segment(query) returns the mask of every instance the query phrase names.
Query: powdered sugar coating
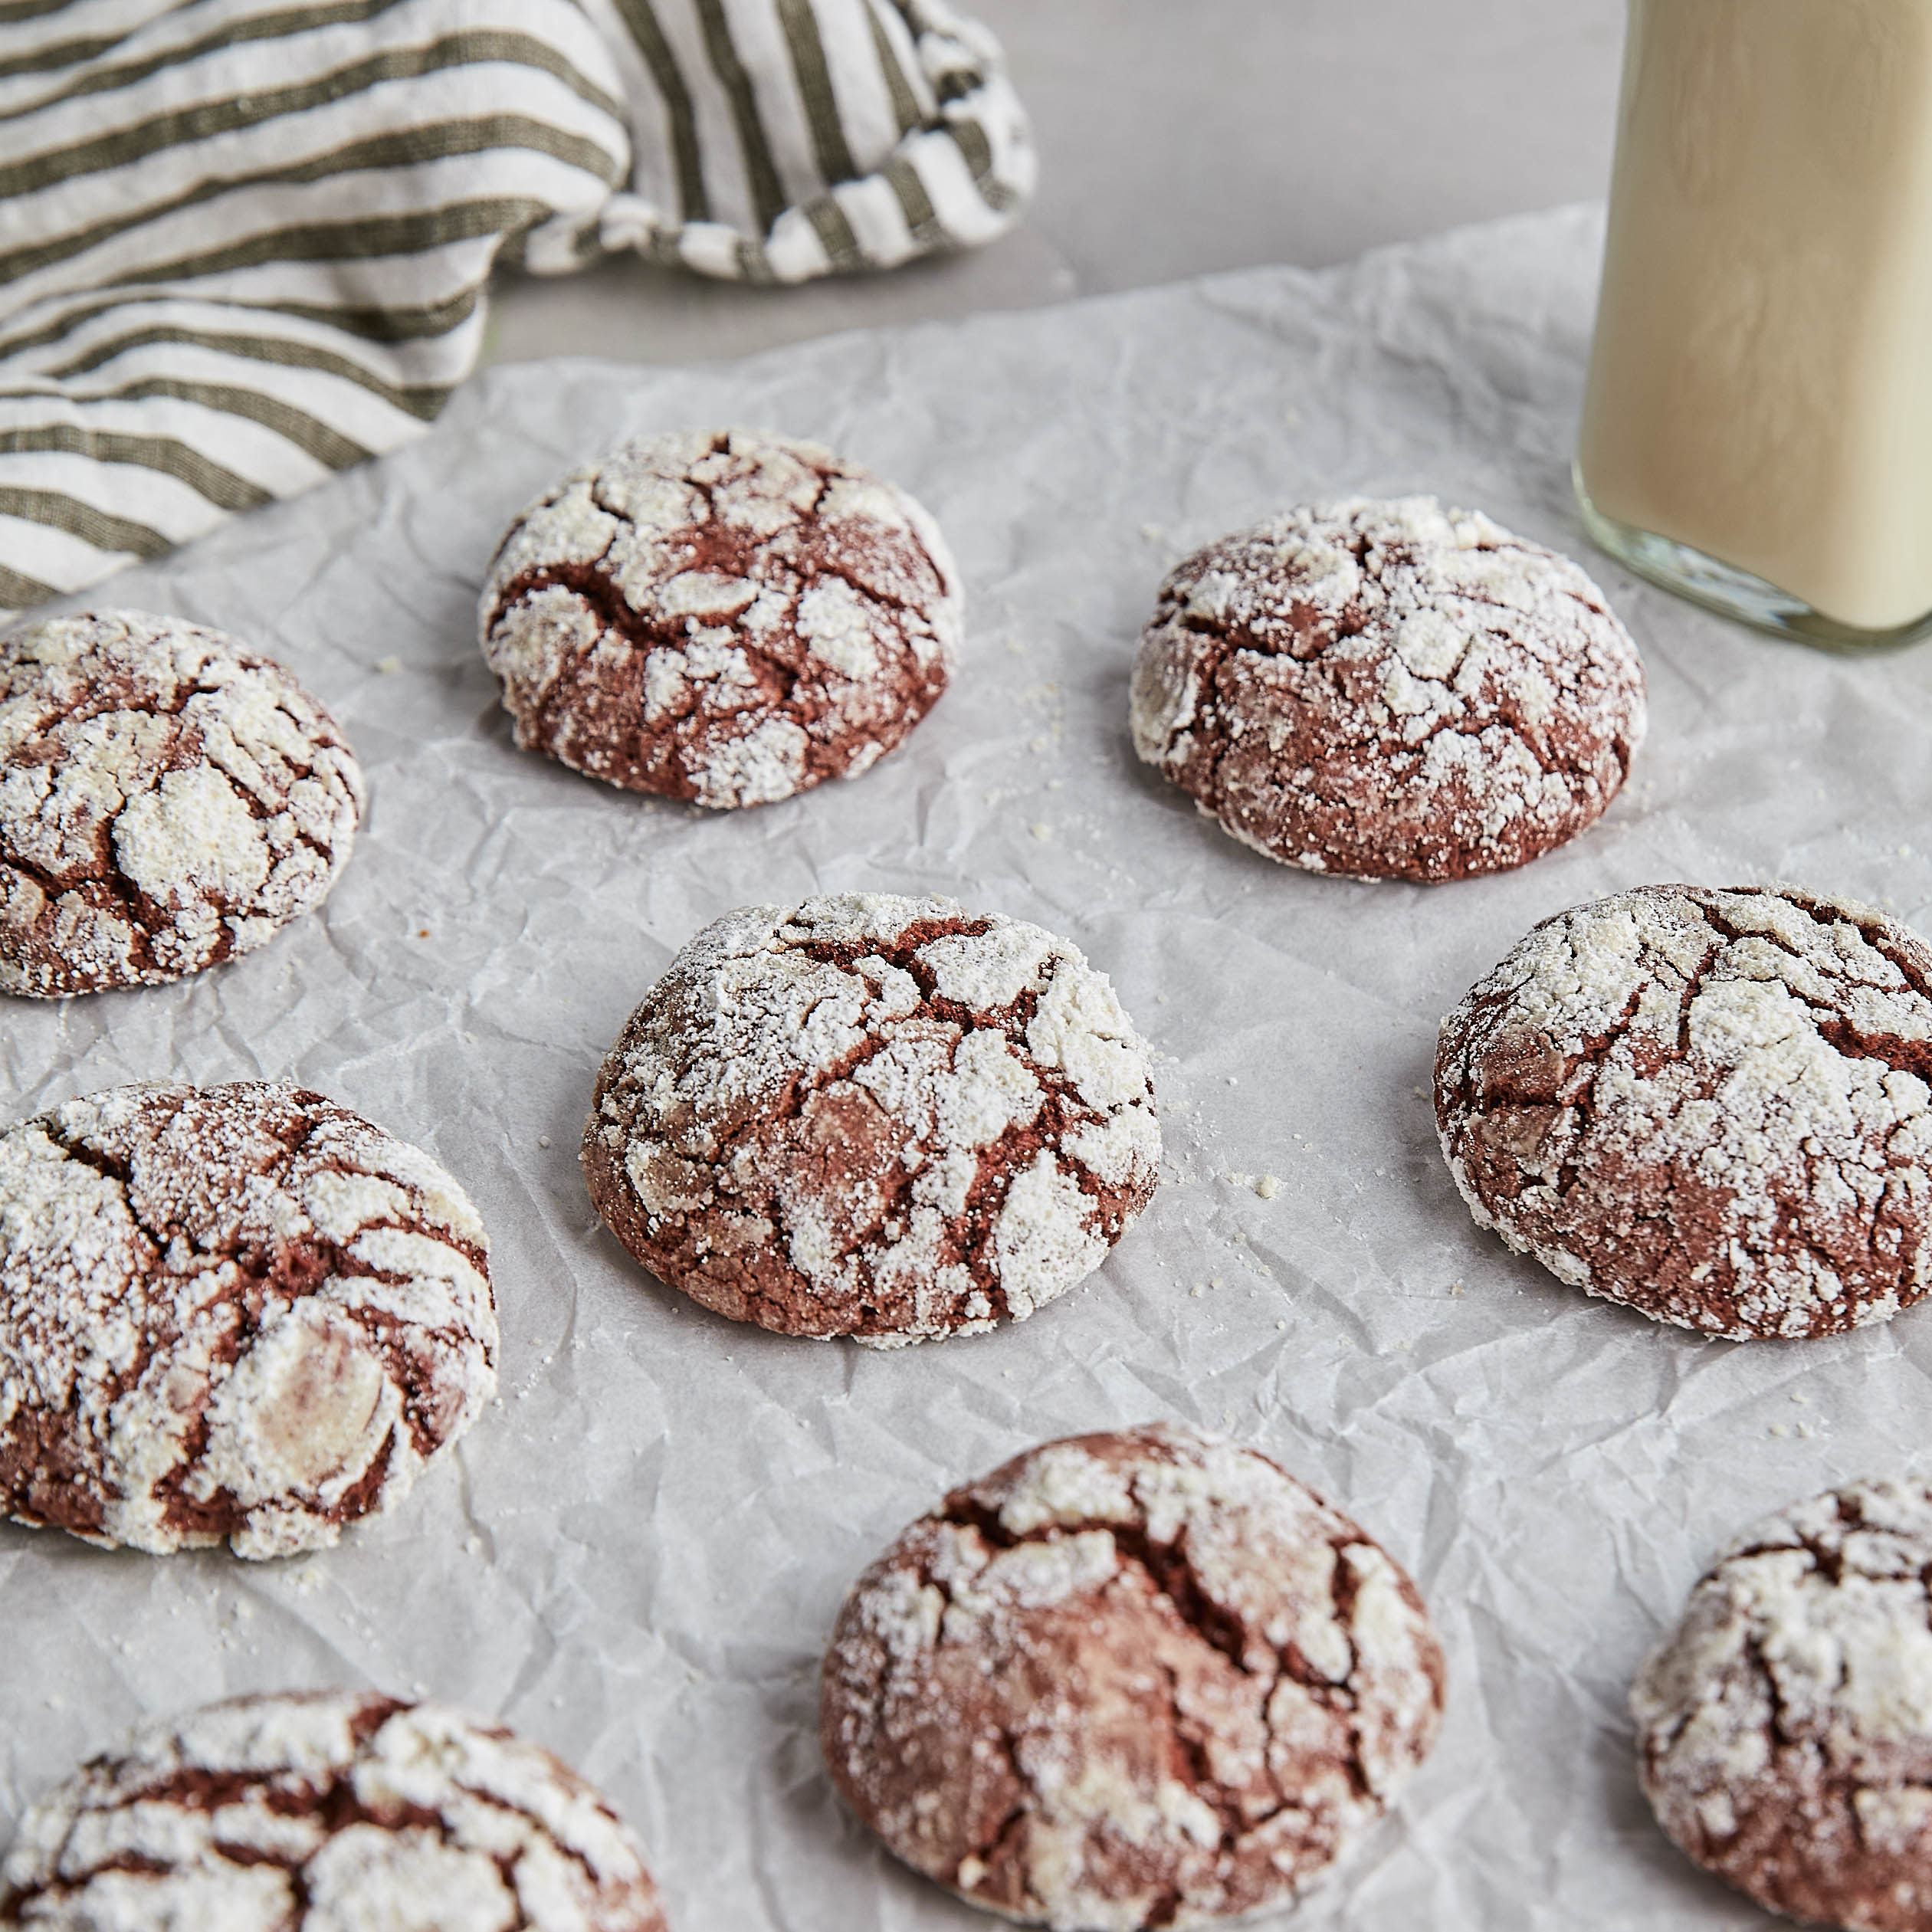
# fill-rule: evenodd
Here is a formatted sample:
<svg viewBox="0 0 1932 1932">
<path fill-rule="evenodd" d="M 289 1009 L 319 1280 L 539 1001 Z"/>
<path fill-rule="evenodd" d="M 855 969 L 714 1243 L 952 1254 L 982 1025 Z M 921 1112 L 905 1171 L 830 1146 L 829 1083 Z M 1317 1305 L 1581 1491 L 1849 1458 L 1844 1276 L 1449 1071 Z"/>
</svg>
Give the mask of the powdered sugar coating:
<svg viewBox="0 0 1932 1932">
<path fill-rule="evenodd" d="M 1443 1021 L 1436 1061 L 1436 1110 L 1445 1156 L 1476 1219 L 1570 1283 L 1673 1323 L 1733 1337 L 1820 1336 L 1887 1319 L 1925 1294 L 1932 1254 L 1932 952 L 1902 927 L 1873 909 L 1789 890 L 1653 886 L 1590 902 L 1540 924 Z"/>
<path fill-rule="evenodd" d="M 841 1611 L 824 1668 L 821 1737 L 828 1767 L 846 1799 L 898 1857 L 973 1903 L 1023 1921 L 1104 1932 L 1202 1924 L 1288 1901 L 1380 1814 L 1434 1743 L 1443 1702 L 1443 1657 L 1413 1584 L 1357 1527 L 1259 1454 L 1182 1427 L 1161 1425 L 1048 1443 L 950 1497 L 864 1573 Z"/>
<path fill-rule="evenodd" d="M 939 697 L 949 678 L 963 628 L 958 572 L 932 518 L 904 492 L 818 445 L 738 431 L 676 432 L 632 444 L 572 473 L 523 514 L 494 558 L 479 609 L 482 646 L 514 720 L 517 743 L 617 785 L 720 808 L 772 802 L 833 777 L 856 777 L 898 743 Z"/>
<path fill-rule="evenodd" d="M 286 922 L 321 904 L 349 857 L 364 796 L 355 757 L 326 710 L 281 667 L 220 633 L 170 618 L 110 612 L 51 619 L 0 638 L 0 991 L 42 997 L 172 980 L 260 946 Z"/>
<path fill-rule="evenodd" d="M 435 1704 L 409 1704 L 372 1693 L 334 1692 L 244 1698 L 142 1729 L 120 1751 L 95 1759 L 29 1810 L 0 1875 L 0 1925 L 123 1932 L 665 1932 L 655 1888 L 635 1842 L 602 1796 L 545 1750 Z"/>
<path fill-rule="evenodd" d="M 1793 1506 L 1750 1529 L 1695 1586 L 1681 1625 L 1646 1661 L 1632 1691 L 1642 1785 L 1665 1831 L 1691 1857 L 1776 1912 L 1871 1932 L 1925 1932 L 1932 1923 L 1932 1487 L 1915 1480 L 1861 1482 Z"/>
<path fill-rule="evenodd" d="M 1522 865 L 1593 824 L 1621 787 L 1646 724 L 1644 678 L 1635 647 L 1596 587 L 1573 562 L 1507 533 L 1485 517 L 1418 497 L 1385 502 L 1356 499 L 1294 510 L 1197 552 L 1169 575 L 1140 644 L 1130 694 L 1135 747 L 1244 843 L 1288 864 L 1353 876 L 1436 881 Z"/>
<path fill-rule="evenodd" d="M 421 1470 L 467 1430 L 494 1389 L 497 1333 L 483 1226 L 463 1189 L 429 1157 L 313 1092 L 265 1082 L 209 1087 L 123 1086 L 75 1100 L 0 1133 L 0 1505 L 15 1520 L 159 1553 L 228 1540 L 242 1556 L 269 1557 L 334 1543 L 344 1523 L 399 1503 Z"/>
<path fill-rule="evenodd" d="M 583 1166 L 593 1202 L 615 1234 L 646 1267 L 707 1307 L 785 1333 L 889 1343 L 983 1330 L 1032 1314 L 1091 1272 L 1151 1197 L 1161 1148 L 1146 1051 L 1107 982 L 1071 944 L 1026 923 L 968 912 L 950 899 L 846 894 L 734 911 L 697 935 L 639 1006 L 604 1063 L 583 1140 Z"/>
</svg>

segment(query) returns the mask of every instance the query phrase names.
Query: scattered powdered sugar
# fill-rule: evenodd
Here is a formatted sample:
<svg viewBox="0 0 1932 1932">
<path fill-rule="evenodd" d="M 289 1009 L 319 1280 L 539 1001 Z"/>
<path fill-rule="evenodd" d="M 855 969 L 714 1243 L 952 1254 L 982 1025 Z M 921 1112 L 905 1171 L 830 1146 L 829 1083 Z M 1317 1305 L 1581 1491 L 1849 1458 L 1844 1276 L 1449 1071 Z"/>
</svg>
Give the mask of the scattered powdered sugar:
<svg viewBox="0 0 1932 1932">
<path fill-rule="evenodd" d="M 121 612 L 54 618 L 0 638 L 0 991 L 43 996 L 171 980 L 260 945 L 284 923 L 321 903 L 349 856 L 364 795 L 357 762 L 331 719 L 282 668 L 218 633 L 171 618 Z"/>
<path fill-rule="evenodd" d="M 344 1523 L 399 1503 L 424 1468 L 466 1431 L 494 1390 L 497 1333 L 482 1223 L 458 1185 L 428 1157 L 312 1092 L 262 1082 L 207 1087 L 137 1086 L 107 1090 L 0 1133 L 0 1506 L 16 1520 L 158 1553 L 228 1540 L 243 1556 L 271 1557 L 334 1543 Z"/>
<path fill-rule="evenodd" d="M 1645 727 L 1645 684 L 1636 648 L 1596 586 L 1573 563 L 1501 530 L 1484 517 L 1415 497 L 1386 503 L 1358 499 L 1294 511 L 1205 548 L 1170 574 L 1141 642 L 1130 697 L 1134 744 L 1238 839 L 1287 864 L 1355 876 L 1446 879 L 1518 866 L 1593 823 L 1622 786 Z"/>
<path fill-rule="evenodd" d="M 479 611 L 482 646 L 516 722 L 516 741 L 612 783 L 719 808 L 772 802 L 832 777 L 856 777 L 900 740 L 937 699 L 949 678 L 963 629 L 958 571 L 933 519 L 905 493 L 821 447 L 738 431 L 675 432 L 629 445 L 572 473 L 523 513 L 494 558 Z"/>
<path fill-rule="evenodd" d="M 601 1796 L 540 1748 L 435 1704 L 409 1705 L 371 1693 L 338 1692 L 245 1698 L 143 1729 L 119 1753 L 95 1759 L 29 1811 L 0 1875 L 0 1924 L 110 1927 L 127 1932 L 364 1932 L 433 1927 L 444 1932 L 664 1932 L 655 1888 L 635 1842 Z"/>
<path fill-rule="evenodd" d="M 1751 1528 L 1695 1586 L 1680 1627 L 1646 1660 L 1632 1691 L 1643 1786 L 1665 1830 L 1693 1858 L 1777 1912 L 1884 1932 L 1924 1927 L 1932 1909 L 1932 1489 L 1915 1481 L 1859 1483 L 1799 1504 Z"/>
<path fill-rule="evenodd" d="M 1286 1903 L 1373 1819 L 1433 1743 L 1442 1707 L 1443 1657 L 1412 1585 L 1356 1527 L 1257 1453 L 1177 1426 L 1158 1426 L 1044 1445 L 946 1499 L 859 1579 L 842 1611 L 825 1665 L 821 1730 L 828 1765 L 848 1800 L 900 1858 L 980 1906 L 1060 1928 L 1191 1925 Z"/>
<path fill-rule="evenodd" d="M 1888 1318 L 1924 1294 L 1932 1257 L 1932 952 L 1879 912 L 1793 891 L 1658 886 L 1618 894 L 1577 907 L 1539 926 L 1443 1022 L 1436 1064 L 1436 1108 L 1445 1156 L 1476 1218 L 1570 1284 L 1684 1325 L 1738 1337 L 1824 1334 Z"/>
<path fill-rule="evenodd" d="M 584 1171 L 601 1215 L 640 1261 L 707 1306 L 786 1332 L 891 1342 L 975 1330 L 1029 1314 L 1092 1271 L 1152 1195 L 1160 1151 L 1148 1054 L 1106 981 L 1071 945 L 1022 921 L 969 914 L 950 900 L 852 894 L 733 912 L 697 936 L 639 1007 L 605 1062 L 584 1139 Z"/>
</svg>

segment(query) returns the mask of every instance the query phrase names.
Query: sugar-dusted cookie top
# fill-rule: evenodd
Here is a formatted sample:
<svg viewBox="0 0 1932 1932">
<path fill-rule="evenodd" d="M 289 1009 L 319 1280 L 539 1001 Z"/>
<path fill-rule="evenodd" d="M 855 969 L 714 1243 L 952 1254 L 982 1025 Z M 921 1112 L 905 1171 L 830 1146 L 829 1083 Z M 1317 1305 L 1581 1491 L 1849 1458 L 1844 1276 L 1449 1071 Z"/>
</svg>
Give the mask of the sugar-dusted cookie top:
<svg viewBox="0 0 1932 1932">
<path fill-rule="evenodd" d="M 1435 1073 L 1437 1123 L 1451 1173 L 1477 1219 L 1576 1287 L 1625 1303 L 1657 1319 L 1736 1338 L 1819 1336 L 1886 1319 L 1923 1296 L 1932 1277 L 1932 950 L 1896 922 L 1872 909 L 1792 890 L 1656 885 L 1573 907 L 1533 930 L 1442 1023 Z"/>
<path fill-rule="evenodd" d="M 1179 1426 L 1160 1425 L 1047 1443 L 951 1494 L 860 1577 L 838 1618 L 823 1671 L 821 1737 L 826 1762 L 847 1802 L 900 1858 L 973 1903 L 1025 1922 L 1116 1932 L 1202 1924 L 1287 1903 L 1378 1817 L 1435 1742 L 1445 1693 L 1444 1656 L 1414 1586 L 1370 1537 L 1259 1453 Z"/>
<path fill-rule="evenodd" d="M 1135 747 L 1236 838 L 1274 858 L 1315 871 L 1428 882 L 1517 867 L 1579 833 L 1598 818 L 1622 785 L 1646 723 L 1644 675 L 1635 646 L 1594 583 L 1570 560 L 1511 534 L 1483 517 L 1419 497 L 1383 502 L 1357 499 L 1299 510 L 1206 546 L 1170 573 L 1140 643 L 1130 691 Z"/>
<path fill-rule="evenodd" d="M 330 716 L 284 668 L 223 634 L 169 617 L 112 611 L 44 621 L 0 638 L 0 991 L 45 997 L 172 980 L 260 946 L 284 923 L 320 904 L 348 858 L 363 801 L 362 779 L 354 756 Z"/>
<path fill-rule="evenodd" d="M 493 560 L 479 611 L 482 647 L 514 721 L 517 743 L 615 785 L 717 808 L 779 801 L 829 779 L 856 777 L 905 737 L 945 690 L 962 635 L 959 574 L 936 526 L 917 502 L 892 484 L 820 446 L 735 430 L 675 432 L 629 444 L 570 474 L 517 520 Z"/>
<path fill-rule="evenodd" d="M 1918 1480 L 1858 1482 L 1794 1505 L 1748 1529 L 1694 1587 L 1681 1622 L 1645 1662 L 1632 1691 L 1642 1784 L 1665 1832 L 1694 1859 L 1770 1910 L 1803 1921 L 1875 1932 L 1924 1932 L 1932 1922 L 1932 1488 Z"/>
<path fill-rule="evenodd" d="M 1092 1272 L 1153 1194 L 1160 1147 L 1148 1053 L 1106 980 L 1071 944 L 1030 924 L 933 898 L 848 894 L 734 911 L 697 934 L 641 1002 L 604 1062 L 583 1139 L 583 1165 L 593 1202 L 617 1237 L 653 1272 L 710 1308 L 785 1333 L 892 1343 L 977 1330 L 1028 1315 Z"/>
<path fill-rule="evenodd" d="M 334 1543 L 346 1523 L 390 1508 L 475 1419 L 494 1389 L 497 1333 L 483 1225 L 463 1189 L 428 1156 L 313 1092 L 266 1082 L 209 1086 L 126 1086 L 76 1100 L 0 1133 L 0 1511 L 20 1521 L 159 1553 L 226 1540 L 243 1556 L 270 1557 Z"/>
<path fill-rule="evenodd" d="M 394 1932 L 429 1927 L 444 1932 L 665 1932 L 657 1892 L 635 1840 L 599 1793 L 544 1750 L 436 1704 L 409 1704 L 372 1692 L 339 1691 L 248 1697 L 143 1727 L 120 1750 L 96 1757 L 29 1809 L 0 1874 L 0 1926 L 99 1927 L 136 1932 Z"/>
</svg>

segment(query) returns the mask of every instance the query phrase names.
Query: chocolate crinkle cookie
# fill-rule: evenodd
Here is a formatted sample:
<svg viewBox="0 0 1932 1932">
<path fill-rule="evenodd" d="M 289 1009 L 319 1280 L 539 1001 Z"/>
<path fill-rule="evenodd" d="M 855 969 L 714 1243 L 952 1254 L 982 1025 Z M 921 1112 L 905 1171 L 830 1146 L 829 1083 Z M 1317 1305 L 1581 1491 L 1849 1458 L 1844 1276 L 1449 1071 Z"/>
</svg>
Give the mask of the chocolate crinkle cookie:
<svg viewBox="0 0 1932 1932">
<path fill-rule="evenodd" d="M 1204 548 L 1171 572 L 1142 639 L 1131 685 L 1130 713 L 1135 747 L 1241 841 L 1275 859 L 1315 871 L 1427 882 L 1517 867 L 1571 838 L 1596 822 L 1622 785 L 1646 723 L 1644 674 L 1635 645 L 1595 585 L 1572 561 L 1510 534 L 1483 517 L 1420 497 L 1384 502 L 1356 499 L 1296 511 Z"/>
<path fill-rule="evenodd" d="M 115 611 L 52 619 L 0 638 L 0 992 L 45 997 L 171 981 L 260 946 L 284 924 L 322 903 L 348 858 L 364 799 L 356 757 L 329 715 L 283 667 L 221 633 L 166 617 Z"/>
<path fill-rule="evenodd" d="M 857 1813 L 906 1862 L 979 1906 L 1062 1932 L 1195 1926 L 1287 1902 L 1379 1816 L 1435 1742 L 1443 1704 L 1444 1659 L 1420 1597 L 1404 1573 L 1360 1529 L 1261 1455 L 1182 1427 L 1158 1426 L 1071 1438 L 1030 1450 L 914 1524 L 858 1582 L 840 1614 L 824 1668 L 821 1741 L 835 1783 Z"/>
<path fill-rule="evenodd" d="M 369 1692 L 327 1692 L 244 1697 L 143 1728 L 119 1751 L 95 1758 L 28 1811 L 0 1874 L 0 1926 L 126 1932 L 665 1932 L 657 1892 L 635 1842 L 601 1795 L 546 1750 L 435 1704 L 410 1704 Z"/>
<path fill-rule="evenodd" d="M 1661 885 L 1616 894 L 1574 908 L 1537 927 L 1442 1024 L 1435 1068 L 1435 1106 L 1442 1143 L 1455 1181 L 1478 1222 L 1574 1286 L 1674 1324 L 1734 1338 L 1822 1336 L 1888 1318 L 1924 1294 L 1932 1261 L 1932 951 L 1880 912 L 1794 891 Z"/>
<path fill-rule="evenodd" d="M 467 1430 L 494 1389 L 497 1332 L 481 1222 L 461 1188 L 431 1158 L 312 1091 L 246 1081 L 208 1087 L 131 1085 L 78 1099 L 0 1133 L 0 1505 L 15 1520 L 159 1553 L 226 1540 L 244 1557 L 270 1557 L 334 1543 L 345 1524 L 399 1502 L 421 1470 Z"/>
<path fill-rule="evenodd" d="M 945 690 L 962 632 L 958 571 L 933 519 L 906 493 L 819 446 L 738 431 L 674 433 L 631 444 L 572 474 L 523 514 L 494 559 L 479 611 L 483 649 L 514 721 L 516 742 L 612 784 L 715 808 L 779 801 L 829 779 L 857 777 L 906 736 Z"/>
<path fill-rule="evenodd" d="M 1696 1585 L 1680 1625 L 1645 1663 L 1632 1691 L 1642 1784 L 1665 1832 L 1691 1858 L 1773 1912 L 1864 1932 L 1927 1932 L 1932 1927 L 1932 1488 L 1916 1480 L 1864 1482 L 1800 1503 L 1754 1527 Z"/>
<path fill-rule="evenodd" d="M 603 1064 L 582 1143 L 583 1169 L 597 1210 L 625 1248 L 661 1278 L 708 1308 L 783 1333 L 889 1344 L 986 1328 L 1030 1314 L 1093 1271 L 1153 1194 L 1160 1147 L 1147 1052 L 1107 982 L 1070 943 L 1027 923 L 969 913 L 950 900 L 854 894 L 738 910 L 698 933 L 639 1005 Z"/>
</svg>

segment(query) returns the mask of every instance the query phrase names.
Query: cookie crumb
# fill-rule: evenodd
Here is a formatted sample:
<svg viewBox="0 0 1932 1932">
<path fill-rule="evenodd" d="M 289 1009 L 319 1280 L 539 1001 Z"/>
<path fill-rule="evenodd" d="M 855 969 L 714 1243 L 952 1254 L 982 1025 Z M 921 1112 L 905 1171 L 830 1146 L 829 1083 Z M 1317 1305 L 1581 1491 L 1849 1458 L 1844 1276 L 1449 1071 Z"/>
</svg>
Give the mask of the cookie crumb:
<svg viewBox="0 0 1932 1932">
<path fill-rule="evenodd" d="M 1255 1184 L 1255 1193 L 1263 1200 L 1272 1200 L 1280 1193 L 1281 1185 L 1280 1179 L 1271 1172 L 1263 1175 Z"/>
<path fill-rule="evenodd" d="M 372 668 L 376 673 L 385 675 L 392 675 L 400 673 L 403 668 L 400 658 L 392 655 L 376 661 Z"/>
</svg>

